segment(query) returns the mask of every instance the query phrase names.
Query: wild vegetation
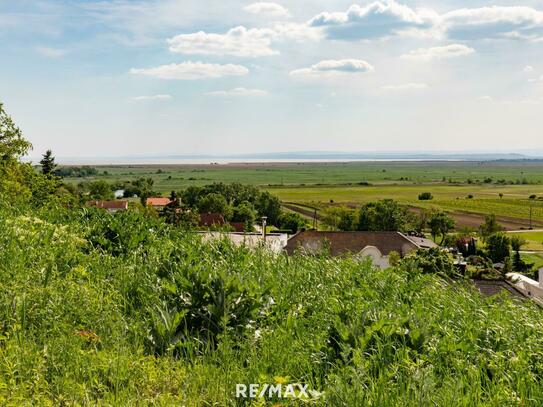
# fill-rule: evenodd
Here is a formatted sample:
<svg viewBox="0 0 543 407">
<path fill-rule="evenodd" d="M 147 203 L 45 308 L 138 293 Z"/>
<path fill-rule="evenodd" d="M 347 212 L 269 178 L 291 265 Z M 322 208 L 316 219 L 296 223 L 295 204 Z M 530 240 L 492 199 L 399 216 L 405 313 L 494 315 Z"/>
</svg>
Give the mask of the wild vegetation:
<svg viewBox="0 0 543 407">
<path fill-rule="evenodd" d="M 191 231 L 168 223 L 135 206 L 128 211 L 111 214 L 97 209 L 81 207 L 52 172 L 36 173 L 32 167 L 17 160 L 30 146 L 2 110 L 0 114 L 0 231 L 0 405 L 240 405 L 251 402 L 235 398 L 236 383 L 303 384 L 309 386 L 308 399 L 296 394 L 287 399 L 254 399 L 254 405 L 424 405 L 541 405 L 543 401 L 543 322 L 540 309 L 530 302 L 519 302 L 508 297 L 484 298 L 453 269 L 448 255 L 439 251 L 416 253 L 384 271 L 350 257 L 332 258 L 324 252 L 316 256 L 274 254 L 262 248 L 235 247 L 225 240 L 205 243 Z M 381 222 L 375 211 L 389 213 L 391 223 L 404 211 L 388 202 L 360 208 L 367 225 Z"/>
</svg>

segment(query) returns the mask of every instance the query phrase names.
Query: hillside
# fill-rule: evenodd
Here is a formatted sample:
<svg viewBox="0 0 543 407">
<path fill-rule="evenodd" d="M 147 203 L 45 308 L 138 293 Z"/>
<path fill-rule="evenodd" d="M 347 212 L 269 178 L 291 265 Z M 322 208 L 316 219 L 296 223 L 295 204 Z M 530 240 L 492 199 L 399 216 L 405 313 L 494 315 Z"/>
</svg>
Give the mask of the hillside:
<svg viewBox="0 0 543 407">
<path fill-rule="evenodd" d="M 0 404 L 69 405 L 93 404 L 116 405 L 236 405 L 236 383 L 304 383 L 315 405 L 535 405 L 543 403 L 543 323 L 540 309 L 529 303 L 483 298 L 465 282 L 450 284 L 438 276 L 419 273 L 412 263 L 382 272 L 348 258 L 274 256 L 266 252 L 234 247 L 223 241 L 204 245 L 195 235 L 176 229 L 134 211 L 112 215 L 91 210 L 41 209 L 15 209 L 2 205 L 0 217 Z M 295 398 L 276 400 L 287 405 L 299 405 Z"/>
</svg>

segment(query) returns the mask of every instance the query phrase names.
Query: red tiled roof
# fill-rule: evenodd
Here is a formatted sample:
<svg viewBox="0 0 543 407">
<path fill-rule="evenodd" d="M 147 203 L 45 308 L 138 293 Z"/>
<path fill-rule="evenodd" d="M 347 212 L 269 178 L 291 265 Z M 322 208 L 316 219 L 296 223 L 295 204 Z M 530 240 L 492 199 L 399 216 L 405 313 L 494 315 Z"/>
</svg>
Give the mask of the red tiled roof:
<svg viewBox="0 0 543 407">
<path fill-rule="evenodd" d="M 94 200 L 96 201 L 91 201 L 87 202 L 87 206 L 92 206 L 103 209 L 128 209 L 128 201 L 126 200 Z"/>
<path fill-rule="evenodd" d="M 169 198 L 159 197 L 149 197 L 148 199 L 147 197 L 146 204 L 149 206 L 164 206 L 168 205 L 171 201 Z"/>
<path fill-rule="evenodd" d="M 226 222 L 223 215 L 219 213 L 203 213 L 201 214 L 200 215 L 200 225 L 203 226 L 220 226 L 226 224 Z"/>
<path fill-rule="evenodd" d="M 331 256 L 337 256 L 348 253 L 358 253 L 368 246 L 375 246 L 383 255 L 387 255 L 391 252 L 394 251 L 403 256 L 423 246 L 418 244 L 410 238 L 398 232 L 368 232 L 364 231 L 346 232 L 303 231 L 292 237 L 285 248 L 288 254 L 293 254 L 296 249 L 301 248 L 313 253 L 329 245 Z"/>
</svg>

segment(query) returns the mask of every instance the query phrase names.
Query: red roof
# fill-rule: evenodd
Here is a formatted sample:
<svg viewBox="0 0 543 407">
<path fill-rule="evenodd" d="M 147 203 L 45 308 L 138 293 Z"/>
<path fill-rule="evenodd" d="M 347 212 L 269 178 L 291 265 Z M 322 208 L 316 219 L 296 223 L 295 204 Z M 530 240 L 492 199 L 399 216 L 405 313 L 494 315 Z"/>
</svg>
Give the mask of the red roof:
<svg viewBox="0 0 543 407">
<path fill-rule="evenodd" d="M 149 206 L 166 206 L 172 201 L 168 198 L 160 197 L 149 197 L 148 199 L 147 197 L 146 204 Z"/>
<path fill-rule="evenodd" d="M 94 200 L 96 201 L 91 201 L 87 202 L 87 206 L 92 206 L 103 209 L 128 209 L 128 201 L 126 200 Z"/>
</svg>

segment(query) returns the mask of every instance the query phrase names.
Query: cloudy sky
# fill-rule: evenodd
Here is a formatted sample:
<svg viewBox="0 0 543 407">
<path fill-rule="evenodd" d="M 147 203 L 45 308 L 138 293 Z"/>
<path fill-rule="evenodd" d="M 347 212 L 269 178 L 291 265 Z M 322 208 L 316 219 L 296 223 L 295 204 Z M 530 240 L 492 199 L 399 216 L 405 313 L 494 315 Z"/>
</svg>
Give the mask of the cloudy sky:
<svg viewBox="0 0 543 407">
<path fill-rule="evenodd" d="M 0 99 L 35 147 L 35 155 L 51 147 L 58 156 L 105 156 L 167 154 L 221 154 L 292 151 L 507 150 L 543 149 L 543 0 L 500 1 L 462 0 L 417 0 L 361 2 L 329 0 L 261 2 L 226 0 L 21 0 L 0 2 Z"/>
</svg>

